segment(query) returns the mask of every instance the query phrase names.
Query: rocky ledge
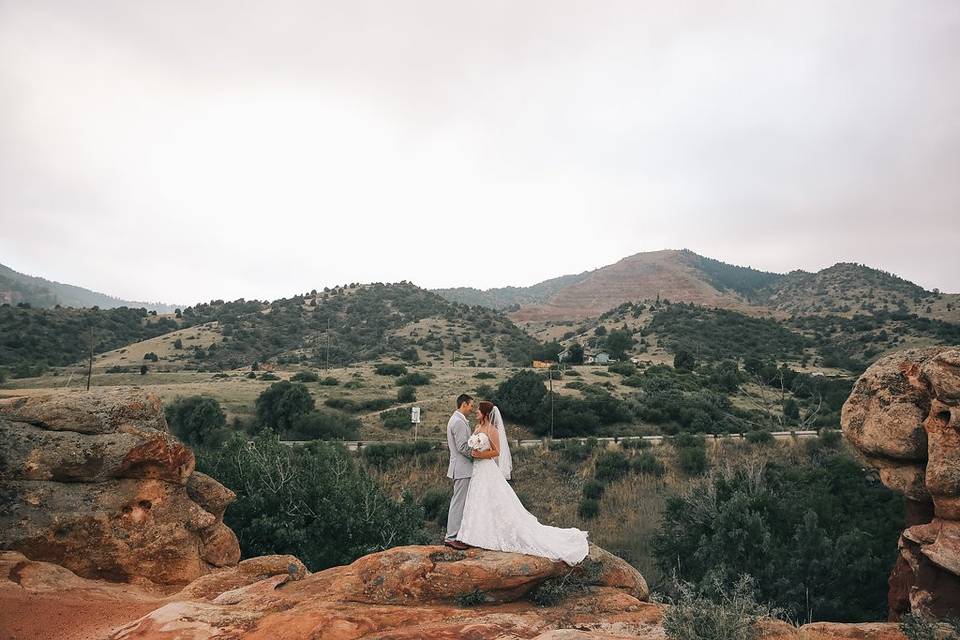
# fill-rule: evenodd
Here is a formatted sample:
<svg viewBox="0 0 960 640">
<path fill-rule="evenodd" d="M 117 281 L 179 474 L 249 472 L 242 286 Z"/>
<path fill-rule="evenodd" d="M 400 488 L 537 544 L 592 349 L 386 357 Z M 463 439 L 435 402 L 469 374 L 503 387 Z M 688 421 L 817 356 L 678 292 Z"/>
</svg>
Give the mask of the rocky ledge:
<svg viewBox="0 0 960 640">
<path fill-rule="evenodd" d="M 0 552 L 0 575 L 9 576 L 0 586 L 0 637 L 105 638 L 112 640 L 205 640 L 209 639 L 340 640 L 375 638 L 384 640 L 459 639 L 613 640 L 631 638 L 663 640 L 663 605 L 647 602 L 647 586 L 642 576 L 625 562 L 594 546 L 584 565 L 573 570 L 563 564 L 529 556 L 473 549 L 459 553 L 440 546 L 405 546 L 362 557 L 350 565 L 311 573 L 292 556 L 266 556 L 243 561 L 233 567 L 212 570 L 175 594 L 166 596 L 136 586 L 79 578 L 56 564 L 31 561 L 17 552 Z M 798 628 L 770 620 L 761 626 L 762 640 L 905 640 L 895 624 L 813 624 Z M 581 585 L 555 606 L 536 606 L 529 596 L 545 582 L 578 577 Z M 58 630 L 49 623 L 66 610 L 70 620 Z M 24 607 L 6 606 L 28 604 L 35 609 L 28 620 Z"/>
</svg>

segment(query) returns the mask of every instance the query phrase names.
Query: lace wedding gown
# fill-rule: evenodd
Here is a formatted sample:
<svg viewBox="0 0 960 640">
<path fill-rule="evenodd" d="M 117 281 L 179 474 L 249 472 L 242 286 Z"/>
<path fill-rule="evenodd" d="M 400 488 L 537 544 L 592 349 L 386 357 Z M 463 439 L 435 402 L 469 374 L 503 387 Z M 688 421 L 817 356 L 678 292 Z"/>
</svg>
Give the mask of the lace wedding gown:
<svg viewBox="0 0 960 640">
<path fill-rule="evenodd" d="M 588 533 L 575 528 L 561 528 L 540 524 L 536 517 L 526 510 L 505 478 L 494 459 L 475 459 L 465 502 L 463 516 L 457 539 L 469 545 L 491 550 L 521 553 L 563 561 L 571 565 L 579 564 L 588 554 Z M 488 435 L 485 442 L 491 442 Z"/>
</svg>

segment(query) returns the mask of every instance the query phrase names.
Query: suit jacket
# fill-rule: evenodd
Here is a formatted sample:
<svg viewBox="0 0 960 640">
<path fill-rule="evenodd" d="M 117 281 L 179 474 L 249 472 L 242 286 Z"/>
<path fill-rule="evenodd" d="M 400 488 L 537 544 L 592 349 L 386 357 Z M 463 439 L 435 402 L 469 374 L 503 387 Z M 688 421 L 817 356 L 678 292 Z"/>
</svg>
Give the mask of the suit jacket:
<svg viewBox="0 0 960 640">
<path fill-rule="evenodd" d="M 472 476 L 473 462 L 472 451 L 467 443 L 472 433 L 469 423 L 465 417 L 459 411 L 455 411 L 448 421 L 447 430 L 447 439 L 450 456 L 447 477 L 453 479 L 468 478 Z"/>
</svg>

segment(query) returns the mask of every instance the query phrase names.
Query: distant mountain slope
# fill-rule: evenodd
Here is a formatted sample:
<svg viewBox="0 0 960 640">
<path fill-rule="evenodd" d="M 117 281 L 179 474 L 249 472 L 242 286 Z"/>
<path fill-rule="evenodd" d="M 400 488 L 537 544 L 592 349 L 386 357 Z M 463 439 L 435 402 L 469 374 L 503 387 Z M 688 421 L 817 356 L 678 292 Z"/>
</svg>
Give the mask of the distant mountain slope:
<svg viewBox="0 0 960 640">
<path fill-rule="evenodd" d="M 664 250 L 636 254 L 623 259 L 616 263 L 590 272 L 582 279 L 559 290 L 542 303 L 524 306 L 510 315 L 516 321 L 568 320 L 596 316 L 625 302 L 660 299 L 755 312 L 751 307 L 750 300 L 760 288 L 776 281 L 779 275 L 727 264 L 700 256 L 688 250 Z"/>
<path fill-rule="evenodd" d="M 920 286 L 887 272 L 854 263 L 839 263 L 815 273 L 796 270 L 785 275 L 729 264 L 684 249 L 639 253 L 593 271 L 551 279 L 530 287 L 509 287 L 484 291 L 461 288 L 436 291 L 446 298 L 508 311 L 515 322 L 568 321 L 596 317 L 625 303 L 660 299 L 734 310 L 756 316 L 777 315 L 838 314 L 848 316 L 873 312 L 907 313 L 950 322 L 960 322 L 960 295 L 926 291 Z"/>
<path fill-rule="evenodd" d="M 477 305 L 500 310 L 520 305 L 538 304 L 546 301 L 558 291 L 566 287 L 580 282 L 591 273 L 587 271 L 579 274 L 561 276 L 544 281 L 528 287 L 516 287 L 512 286 L 482 290 L 470 287 L 462 287 L 432 290 L 433 292 L 453 302 L 470 305 Z"/>
<path fill-rule="evenodd" d="M 936 298 L 934 294 L 913 283 L 892 274 L 855 263 L 839 263 L 815 273 L 793 271 L 765 288 L 761 293 L 761 303 L 771 308 L 795 314 L 839 313 L 883 311 L 912 311 L 925 300 Z"/>
<path fill-rule="evenodd" d="M 97 306 L 103 309 L 109 309 L 121 307 L 142 308 L 160 313 L 169 313 L 177 309 L 176 305 L 152 302 L 128 301 L 80 287 L 48 280 L 38 277 L 26 275 L 0 264 L 0 303 L 18 304 L 23 303 L 42 308 L 51 308 L 58 304 L 65 307 L 86 308 Z"/>
</svg>

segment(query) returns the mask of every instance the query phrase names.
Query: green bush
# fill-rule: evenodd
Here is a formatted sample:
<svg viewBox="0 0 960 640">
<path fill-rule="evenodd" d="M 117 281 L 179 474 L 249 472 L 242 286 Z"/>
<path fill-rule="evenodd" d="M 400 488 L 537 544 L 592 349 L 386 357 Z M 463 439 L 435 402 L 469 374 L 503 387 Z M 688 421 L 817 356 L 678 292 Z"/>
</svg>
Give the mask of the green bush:
<svg viewBox="0 0 960 640">
<path fill-rule="evenodd" d="M 774 442 L 774 436 L 768 431 L 762 431 L 759 430 L 755 431 L 751 431 L 745 434 L 745 440 L 752 444 L 769 444 Z"/>
<path fill-rule="evenodd" d="M 455 601 L 458 606 L 463 608 L 467 608 L 481 605 L 487 602 L 487 598 L 483 591 L 475 588 L 473 591 L 463 593 L 456 596 Z"/>
<path fill-rule="evenodd" d="M 636 438 L 632 438 L 619 440 L 619 443 L 622 449 L 627 450 L 641 450 L 650 448 L 653 444 L 649 441 L 641 437 Z"/>
<path fill-rule="evenodd" d="M 670 438 L 669 441 L 676 449 L 689 448 L 705 448 L 705 440 L 703 436 L 698 434 L 684 433 L 680 433 Z"/>
<path fill-rule="evenodd" d="M 677 457 L 678 465 L 683 472 L 688 475 L 701 475 L 706 472 L 708 466 L 708 462 L 705 448 L 699 447 L 684 447 L 677 450 Z"/>
<path fill-rule="evenodd" d="M 756 623 L 765 618 L 775 618 L 781 615 L 779 611 L 757 603 L 754 596 L 752 580 L 747 576 L 741 576 L 729 590 L 715 584 L 708 594 L 697 592 L 692 585 L 682 584 L 677 588 L 677 595 L 666 609 L 662 623 L 666 637 L 670 640 L 757 640 L 761 635 Z"/>
<path fill-rule="evenodd" d="M 182 441 L 191 445 L 214 444 L 224 436 L 223 431 L 226 425 L 226 417 L 218 401 L 212 398 L 197 395 L 185 397 L 179 397 L 164 407 L 165 418 L 171 431 Z"/>
<path fill-rule="evenodd" d="M 477 379 L 492 379 L 496 378 L 496 375 L 490 372 L 481 371 L 477 373 L 472 376 Z"/>
<path fill-rule="evenodd" d="M 431 488 L 426 491 L 421 498 L 420 503 L 426 519 L 432 521 L 439 522 L 446 518 L 452 496 L 452 492 L 448 489 Z"/>
<path fill-rule="evenodd" d="M 649 452 L 642 452 L 631 460 L 631 468 L 634 473 L 653 475 L 660 478 L 665 472 L 665 467 L 663 463 L 659 461 L 653 453 Z"/>
<path fill-rule="evenodd" d="M 286 440 L 358 440 L 361 424 L 359 420 L 337 411 L 320 409 L 301 415 L 294 419 L 292 427 L 282 433 L 282 438 Z"/>
<path fill-rule="evenodd" d="M 262 380 L 271 381 L 280 380 L 279 376 L 276 375 L 268 371 L 261 374 L 260 379 Z"/>
<path fill-rule="evenodd" d="M 389 411 L 385 411 L 380 414 L 381 421 L 386 428 L 393 429 L 408 429 L 413 426 L 410 410 L 405 408 L 399 408 Z M 423 416 L 423 410 L 420 415 Z"/>
<path fill-rule="evenodd" d="M 406 495 L 399 501 L 391 499 L 343 448 L 318 442 L 291 448 L 268 435 L 249 442 L 236 435 L 220 447 L 197 449 L 197 468 L 235 492 L 237 497 L 224 514 L 224 522 L 237 534 L 243 557 L 279 554 L 290 554 L 300 558 L 312 572 L 349 563 L 361 556 L 397 545 L 424 543 L 422 510 L 412 497 Z"/>
<path fill-rule="evenodd" d="M 585 460 L 591 456 L 598 444 L 596 438 L 589 438 L 583 443 L 577 440 L 567 440 L 556 446 L 563 460 L 570 463 L 576 463 Z"/>
<path fill-rule="evenodd" d="M 532 424 L 539 417 L 540 405 L 548 393 L 542 377 L 536 372 L 529 370 L 523 370 L 500 383 L 497 387 L 493 402 L 499 407 L 504 416 L 508 416 L 510 420 L 526 425 Z"/>
<path fill-rule="evenodd" d="M 406 403 L 415 401 L 417 399 L 416 388 L 410 384 L 399 388 L 397 394 L 397 401 L 400 403 Z"/>
<path fill-rule="evenodd" d="M 144 355 L 143 359 L 148 360 L 153 362 L 157 362 L 159 358 L 158 357 L 156 353 L 152 352 L 149 352 Z"/>
<path fill-rule="evenodd" d="M 607 367 L 607 371 L 621 375 L 625 377 L 629 377 L 637 373 L 637 367 L 630 362 L 626 362 L 619 362 L 612 364 Z"/>
<path fill-rule="evenodd" d="M 941 621 L 931 616 L 920 613 L 909 612 L 900 620 L 899 629 L 908 640 L 957 640 L 960 636 L 960 619 L 954 618 Z"/>
<path fill-rule="evenodd" d="M 303 384 L 286 381 L 282 381 L 273 384 L 260 394 L 255 403 L 255 409 L 257 421 L 260 427 L 271 429 L 275 432 L 280 433 L 291 430 L 296 419 L 313 411 L 315 406 L 315 401 Z M 266 379 L 267 374 L 263 374 L 260 379 Z"/>
<path fill-rule="evenodd" d="M 380 469 L 386 469 L 411 457 L 411 456 L 429 454 L 439 450 L 439 445 L 426 441 L 421 440 L 416 442 L 371 444 L 363 447 L 361 455 L 366 462 Z"/>
<path fill-rule="evenodd" d="M 578 506 L 578 516 L 586 520 L 594 519 L 599 513 L 599 501 L 595 499 L 583 497 Z"/>
<path fill-rule="evenodd" d="M 597 480 L 591 479 L 584 484 L 583 491 L 583 497 L 589 499 L 598 500 L 602 497 L 605 487 L 603 483 Z"/>
<path fill-rule="evenodd" d="M 379 363 L 374 366 L 374 371 L 377 375 L 390 376 L 394 377 L 407 375 L 408 371 L 405 365 L 393 363 Z"/>
<path fill-rule="evenodd" d="M 698 487 L 686 494 L 668 498 L 661 526 L 652 543 L 653 556 L 663 575 L 677 572 L 678 578 L 706 589 L 718 575 L 728 585 L 744 573 L 755 577 L 758 598 L 786 610 L 790 618 L 807 620 L 864 621 L 885 619 L 887 607 L 887 578 L 897 557 L 897 543 L 902 525 L 904 497 L 868 480 L 856 460 L 837 454 L 804 465 L 780 466 L 772 463 L 759 470 L 739 469 L 713 473 L 707 487 Z"/>
<path fill-rule="evenodd" d="M 315 373 L 311 371 L 302 371 L 294 374 L 290 379 L 293 382 L 310 383 L 319 381 L 319 376 Z"/>
<path fill-rule="evenodd" d="M 414 372 L 397 378 L 395 382 L 397 386 L 421 386 L 428 385 L 433 376 L 430 374 L 426 374 L 418 372 Z"/>
<path fill-rule="evenodd" d="M 339 384 L 339 380 L 336 377 L 330 376 L 319 379 L 319 384 L 325 386 L 336 386 Z"/>
<path fill-rule="evenodd" d="M 576 595 L 582 593 L 598 582 L 602 574 L 602 563 L 587 558 L 578 566 L 570 569 L 562 575 L 544 581 L 528 595 L 529 599 L 539 606 L 555 606 L 571 595 Z"/>
<path fill-rule="evenodd" d="M 629 460 L 623 452 L 619 451 L 604 451 L 598 457 L 595 464 L 595 471 L 594 475 L 597 480 L 603 483 L 607 483 L 622 478 L 629 472 L 630 466 Z"/>
</svg>

